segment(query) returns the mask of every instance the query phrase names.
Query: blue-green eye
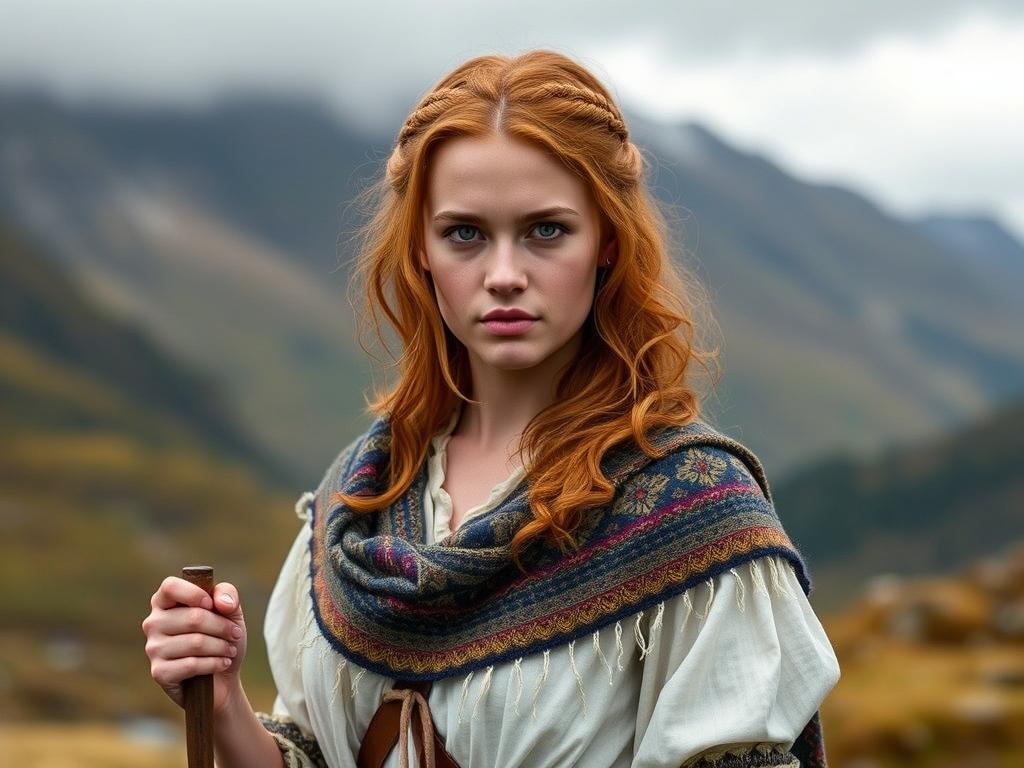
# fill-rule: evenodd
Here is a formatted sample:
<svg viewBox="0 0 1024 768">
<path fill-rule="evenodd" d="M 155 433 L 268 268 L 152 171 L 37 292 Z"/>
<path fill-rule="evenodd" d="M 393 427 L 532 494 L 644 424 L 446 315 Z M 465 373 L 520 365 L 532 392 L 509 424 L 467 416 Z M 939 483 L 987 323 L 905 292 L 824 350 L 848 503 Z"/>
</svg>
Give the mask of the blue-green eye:
<svg viewBox="0 0 1024 768">
<path fill-rule="evenodd" d="M 539 230 L 543 227 L 550 234 L 542 234 L 539 239 L 543 241 L 553 241 L 559 239 L 561 233 L 568 233 L 568 228 L 563 225 L 556 222 L 538 222 L 533 228 Z M 444 233 L 443 237 L 457 244 L 469 244 L 473 242 L 473 238 L 465 239 L 461 236 L 466 234 L 465 230 L 478 231 L 477 227 L 473 225 L 459 225 L 449 229 Z M 458 232 L 461 234 L 453 238 L 450 236 Z"/>
<path fill-rule="evenodd" d="M 451 233 L 467 230 L 476 230 L 477 228 L 471 225 L 460 225 L 450 229 L 445 235 L 446 239 Z M 465 243 L 472 242 L 472 240 L 465 240 L 460 237 L 456 237 L 454 242 L 461 243 Z"/>
<path fill-rule="evenodd" d="M 553 228 L 554 231 L 551 236 L 542 236 L 541 239 L 546 240 L 552 240 L 557 239 L 557 235 L 560 231 L 565 233 L 566 229 L 564 227 L 554 222 L 540 222 L 535 226 L 539 229 L 543 227 L 549 228 Z"/>
</svg>

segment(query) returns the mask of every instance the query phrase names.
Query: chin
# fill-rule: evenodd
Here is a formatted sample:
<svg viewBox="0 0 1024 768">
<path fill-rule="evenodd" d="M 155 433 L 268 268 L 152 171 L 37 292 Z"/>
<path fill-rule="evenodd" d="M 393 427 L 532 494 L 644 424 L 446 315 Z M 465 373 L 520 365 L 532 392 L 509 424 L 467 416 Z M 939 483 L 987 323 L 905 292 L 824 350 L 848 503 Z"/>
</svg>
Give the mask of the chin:
<svg viewBox="0 0 1024 768">
<path fill-rule="evenodd" d="M 502 370 L 523 370 L 533 368 L 540 364 L 543 360 L 532 357 L 512 356 L 502 358 L 500 355 L 498 358 L 486 361 L 491 367 Z"/>
<path fill-rule="evenodd" d="M 488 366 L 502 370 L 522 370 L 534 367 L 542 363 L 546 356 L 529 350 L 520 348 L 519 350 L 508 349 L 500 350 L 489 349 L 486 354 L 480 355 L 480 359 Z"/>
</svg>

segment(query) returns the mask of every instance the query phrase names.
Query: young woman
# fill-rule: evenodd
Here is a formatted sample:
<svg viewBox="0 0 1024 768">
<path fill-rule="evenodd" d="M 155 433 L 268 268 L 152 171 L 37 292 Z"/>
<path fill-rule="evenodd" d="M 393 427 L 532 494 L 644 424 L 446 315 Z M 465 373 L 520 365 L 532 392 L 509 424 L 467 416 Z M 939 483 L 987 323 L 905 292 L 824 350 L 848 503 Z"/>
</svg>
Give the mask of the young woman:
<svg viewBox="0 0 1024 768">
<path fill-rule="evenodd" d="M 646 185 L 644 159 L 607 91 L 585 68 L 556 52 L 540 50 L 514 57 L 482 56 L 466 62 L 438 83 L 403 124 L 380 186 L 358 262 L 375 330 L 382 310 L 402 343 L 396 382 L 370 404 L 373 425 L 337 455 L 316 490 L 302 495 L 296 509 L 302 523 L 270 599 L 264 630 L 278 695 L 270 713 L 252 711 L 238 678 L 247 638 L 236 588 L 219 583 L 215 611 L 198 588 L 172 576 L 160 586 L 146 625 L 154 677 L 179 704 L 181 678 L 214 672 L 217 752 L 219 766 L 420 766 L 527 767 L 825 766 L 818 706 L 840 677 L 835 654 L 806 597 L 812 587 L 803 560 L 778 520 L 761 463 L 751 451 L 704 422 L 692 373 L 715 358 L 699 344 L 698 284 L 670 259 L 668 231 Z"/>
</svg>

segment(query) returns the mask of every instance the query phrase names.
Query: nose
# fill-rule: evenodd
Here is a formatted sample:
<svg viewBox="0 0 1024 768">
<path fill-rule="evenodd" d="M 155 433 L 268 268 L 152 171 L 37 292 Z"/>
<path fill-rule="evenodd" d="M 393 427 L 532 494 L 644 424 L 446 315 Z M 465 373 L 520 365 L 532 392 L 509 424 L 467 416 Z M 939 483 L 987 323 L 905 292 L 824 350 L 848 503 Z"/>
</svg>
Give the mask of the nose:
<svg viewBox="0 0 1024 768">
<path fill-rule="evenodd" d="M 506 241 L 497 241 L 495 245 L 485 262 L 484 286 L 486 290 L 502 294 L 525 290 L 527 284 L 527 277 L 521 259 L 516 252 L 515 245 Z"/>
</svg>

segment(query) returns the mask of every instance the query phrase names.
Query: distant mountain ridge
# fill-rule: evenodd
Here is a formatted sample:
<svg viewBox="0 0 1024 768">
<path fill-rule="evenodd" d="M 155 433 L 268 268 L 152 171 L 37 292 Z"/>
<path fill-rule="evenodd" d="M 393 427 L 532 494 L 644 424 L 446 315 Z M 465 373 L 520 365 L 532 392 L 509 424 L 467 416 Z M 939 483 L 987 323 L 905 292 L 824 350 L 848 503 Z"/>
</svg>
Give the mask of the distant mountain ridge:
<svg viewBox="0 0 1024 768">
<path fill-rule="evenodd" d="M 272 452 L 314 481 L 339 446 L 365 426 L 362 393 L 370 386 L 369 362 L 352 337 L 354 319 L 346 300 L 351 256 L 347 239 L 360 216 L 349 204 L 378 169 L 394 138 L 360 136 L 313 103 L 238 99 L 203 111 L 66 107 L 45 96 L 9 92 L 0 98 L 0 206 L 74 269 L 93 293 L 152 331 L 164 344 L 224 381 L 237 415 Z M 698 123 L 659 126 L 630 115 L 633 136 L 654 160 L 653 190 L 676 214 L 686 257 L 710 286 L 721 329 L 725 378 L 707 405 L 709 417 L 724 431 L 748 443 L 774 475 L 842 447 L 867 454 L 895 436 L 929 436 L 968 422 L 1024 388 L 1024 308 L 993 285 L 1005 281 L 999 268 L 982 278 L 953 250 L 850 189 L 800 181 L 763 156 L 734 149 Z"/>
<path fill-rule="evenodd" d="M 978 278 L 989 281 L 993 290 L 1007 293 L 1010 297 L 1019 299 L 1021 288 L 1024 284 L 1024 245 L 1010 232 L 991 216 L 978 214 L 953 215 L 937 213 L 920 217 L 915 220 L 917 226 L 939 246 L 952 250 L 962 257 L 966 266 L 974 271 Z"/>
</svg>

